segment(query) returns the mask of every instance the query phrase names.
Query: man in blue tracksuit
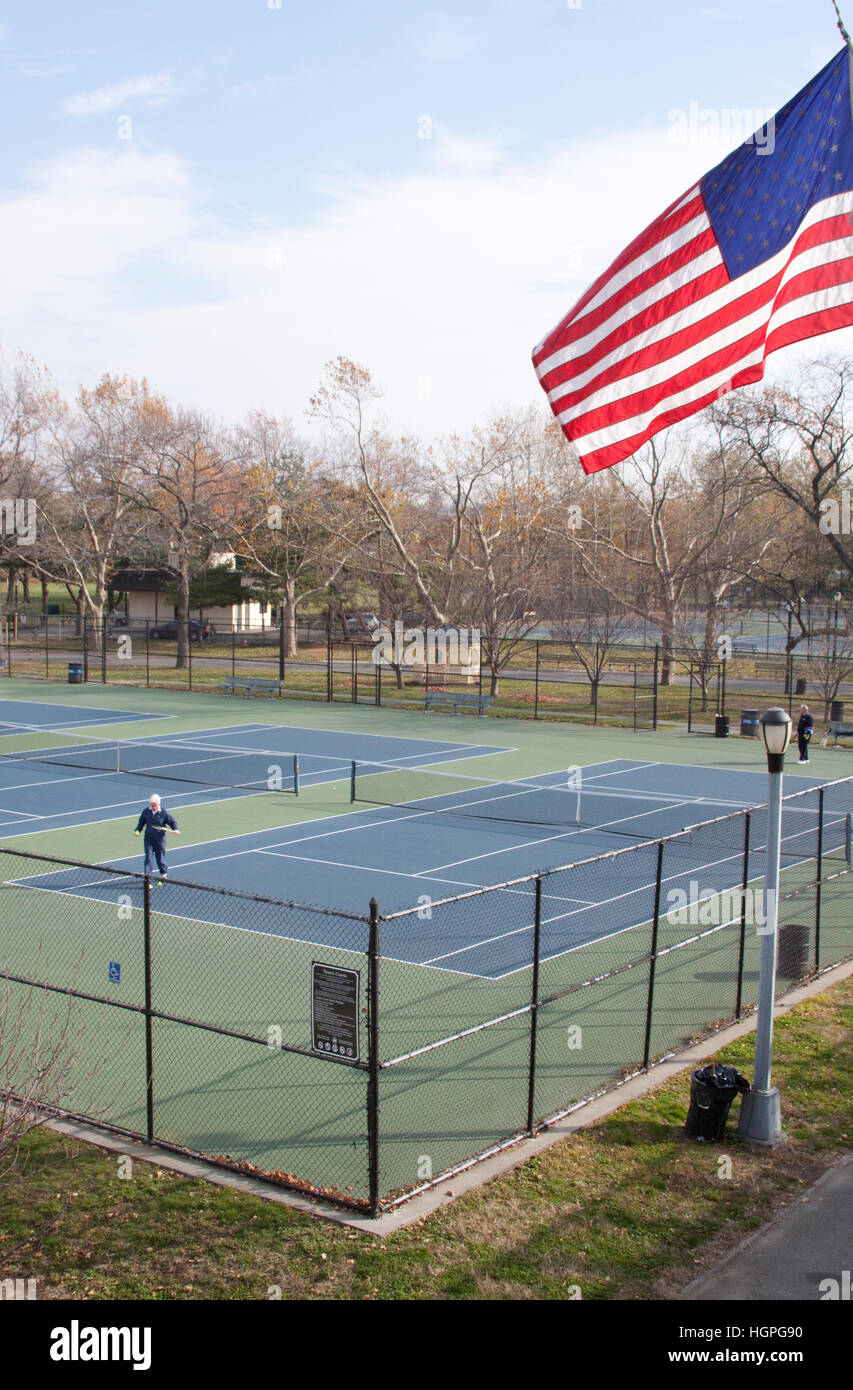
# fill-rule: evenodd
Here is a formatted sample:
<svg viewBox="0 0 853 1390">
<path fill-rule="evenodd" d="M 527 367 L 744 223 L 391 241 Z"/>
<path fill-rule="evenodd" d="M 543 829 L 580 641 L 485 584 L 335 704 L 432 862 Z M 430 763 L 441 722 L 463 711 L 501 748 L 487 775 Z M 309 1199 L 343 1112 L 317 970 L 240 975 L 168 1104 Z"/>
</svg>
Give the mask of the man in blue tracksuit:
<svg viewBox="0 0 853 1390">
<path fill-rule="evenodd" d="M 139 835 L 144 830 L 145 855 L 144 860 L 144 872 L 149 876 L 153 871 L 155 858 L 161 877 L 161 883 L 167 876 L 167 868 L 165 846 L 167 828 L 179 834 L 177 823 L 168 811 L 162 809 L 159 795 L 153 793 L 149 800 L 149 804 L 141 813 L 134 834 Z"/>
<path fill-rule="evenodd" d="M 813 734 L 814 726 L 814 719 L 809 710 L 807 705 L 802 704 L 797 729 L 797 736 L 800 755 L 799 761 L 800 765 L 808 763 L 808 747 Z"/>
</svg>

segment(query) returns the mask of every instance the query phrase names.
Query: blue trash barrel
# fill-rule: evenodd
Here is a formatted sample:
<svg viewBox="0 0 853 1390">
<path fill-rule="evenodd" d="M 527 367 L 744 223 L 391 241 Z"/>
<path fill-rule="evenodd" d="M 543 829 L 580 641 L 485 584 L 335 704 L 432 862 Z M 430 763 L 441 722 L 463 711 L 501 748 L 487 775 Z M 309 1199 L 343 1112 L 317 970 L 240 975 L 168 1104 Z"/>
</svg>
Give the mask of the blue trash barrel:
<svg viewBox="0 0 853 1390">
<path fill-rule="evenodd" d="M 740 735 L 746 737 L 759 737 L 759 711 L 756 709 L 744 709 L 741 712 Z"/>
<path fill-rule="evenodd" d="M 83 667 L 82 662 L 78 661 L 68 662 L 68 683 L 83 683 Z"/>
</svg>

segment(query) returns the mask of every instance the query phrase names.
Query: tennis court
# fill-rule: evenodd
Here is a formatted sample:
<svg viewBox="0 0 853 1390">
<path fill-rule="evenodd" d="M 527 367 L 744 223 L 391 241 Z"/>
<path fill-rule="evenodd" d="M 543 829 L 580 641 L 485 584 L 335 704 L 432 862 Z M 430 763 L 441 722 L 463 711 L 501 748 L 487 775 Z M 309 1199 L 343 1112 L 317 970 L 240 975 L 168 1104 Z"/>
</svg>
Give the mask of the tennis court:
<svg viewBox="0 0 853 1390">
<path fill-rule="evenodd" d="M 129 729 L 113 710 L 59 715 L 47 706 L 0 704 L 0 893 L 0 957 L 10 974 L 67 992 L 70 979 L 106 1051 L 97 1082 L 113 1125 L 199 1152 L 232 1159 L 356 1202 L 411 1190 L 427 1165 L 436 1176 L 599 1088 L 753 1002 L 759 939 L 729 912 L 699 931 L 671 917 L 672 893 L 708 901 L 756 880 L 763 866 L 763 762 L 724 768 L 638 757 L 604 756 L 581 767 L 548 766 L 542 747 L 523 747 L 518 725 L 429 718 L 429 740 L 407 732 L 424 726 L 405 716 L 381 734 L 355 715 L 350 728 L 274 722 L 222 722 L 221 703 L 207 699 L 196 719 Z M 822 952 L 837 959 L 849 948 L 850 789 L 825 795 L 799 774 L 783 820 L 783 878 L 793 893 L 814 889 L 814 860 L 831 866 L 839 882 L 824 890 Z M 359 1012 L 350 1065 L 317 1054 L 312 1039 L 312 971 L 318 960 L 357 978 Z M 177 816 L 183 835 L 169 839 L 169 879 L 146 886 L 133 826 L 152 789 Z M 368 982 L 379 973 L 378 1031 L 369 1037 Z M 378 900 L 379 946 L 369 959 L 370 899 Z M 566 1028 L 583 1020 L 583 1048 L 567 1053 Z M 656 1009 L 648 1009 L 651 930 Z M 90 1085 L 79 1113 L 100 1113 Z M 553 736 L 543 746 L 553 760 L 567 749 Z M 536 1066 L 531 1070 L 531 1016 L 536 1022 Z M 364 1059 L 375 1053 L 376 1070 L 369 1084 Z M 150 706 L 125 718 L 151 719 Z M 667 746 L 649 737 L 643 750 Z"/>
<path fill-rule="evenodd" d="M 508 751 L 500 746 L 364 737 L 255 724 L 233 725 L 169 737 L 56 743 L 54 722 L 45 730 L 18 731 L 8 722 L 0 736 L 0 833 L 12 845 L 16 833 L 128 817 L 128 855 L 103 861 L 116 869 L 139 869 L 141 856 L 129 833 L 151 790 L 158 788 L 172 813 L 207 802 L 216 803 L 224 834 L 200 845 L 168 844 L 171 878 L 235 890 L 250 883 L 255 894 L 364 914 L 375 896 L 384 915 L 602 854 L 629 841 L 650 841 L 760 803 L 764 786 L 762 775 L 617 759 L 513 781 L 464 774 L 458 764 Z M 467 910 L 458 923 L 444 913 L 440 930 L 425 931 L 401 947 L 401 960 L 495 978 L 527 965 L 531 949 L 522 926 L 494 935 L 494 903 L 483 899 L 481 912 Z M 548 957 L 613 934 L 647 918 L 647 883 L 627 887 L 617 883 L 609 900 L 555 895 L 547 904 Z M 741 853 L 692 854 L 688 841 L 670 888 L 700 877 L 705 891 L 737 886 Z M 59 871 L 15 880 L 37 890 L 112 901 L 116 884 L 109 874 L 84 883 Z M 283 811 L 296 810 L 297 788 L 301 823 L 262 830 L 242 829 L 253 820 L 246 802 L 256 797 L 295 798 Z M 814 810 L 791 808 L 784 831 L 790 859 L 814 837 Z M 192 919 L 191 892 L 169 881 L 159 886 L 158 903 L 180 918 Z M 351 808 L 335 812 L 311 799 L 312 794 L 332 785 Z M 354 924 L 352 949 L 363 948 L 363 936 Z"/>
</svg>

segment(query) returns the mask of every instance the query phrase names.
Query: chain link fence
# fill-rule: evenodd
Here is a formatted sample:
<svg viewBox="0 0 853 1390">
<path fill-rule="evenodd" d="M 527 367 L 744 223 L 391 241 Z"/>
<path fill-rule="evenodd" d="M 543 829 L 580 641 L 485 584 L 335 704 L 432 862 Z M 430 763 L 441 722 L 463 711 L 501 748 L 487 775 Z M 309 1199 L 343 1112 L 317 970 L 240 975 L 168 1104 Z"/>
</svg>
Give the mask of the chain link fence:
<svg viewBox="0 0 853 1390">
<path fill-rule="evenodd" d="M 422 894 L 417 907 L 383 915 L 375 901 L 364 914 L 337 911 L 175 880 L 162 885 L 144 875 L 5 848 L 0 850 L 0 994 L 6 1022 L 27 999 L 36 999 L 39 1038 L 69 1050 L 63 1113 L 375 1214 L 551 1123 L 569 1110 L 755 1008 L 762 927 L 766 808 L 757 806 L 655 841 L 629 845 L 578 863 L 439 900 Z M 853 778 L 784 798 L 777 982 L 779 993 L 853 955 Z M 27 1052 L 0 1029 L 0 1089 L 19 1095 L 28 1085 Z"/>
<path fill-rule="evenodd" d="M 844 713 L 831 710 L 853 689 L 850 655 L 814 650 L 806 643 L 789 653 L 778 647 L 764 649 L 747 637 L 734 638 L 721 661 L 717 645 L 708 650 L 677 644 L 666 652 L 651 630 L 628 641 L 566 641 L 558 638 L 498 637 L 469 645 L 470 628 L 420 629 L 422 655 L 396 651 L 378 661 L 378 639 L 349 632 L 332 623 L 303 624 L 286 634 L 282 624 L 227 628 L 190 618 L 180 654 L 176 622 L 109 617 L 96 624 L 87 615 L 14 614 L 0 616 L 0 674 L 16 677 L 216 692 L 240 698 L 259 696 L 479 714 L 500 713 L 537 720 L 576 720 L 642 731 L 684 725 L 694 733 L 716 732 L 718 719 L 733 708 L 771 700 L 784 702 L 791 712 L 796 698 L 812 700 L 819 722 L 842 722 Z M 751 719 L 741 732 L 758 733 Z"/>
</svg>

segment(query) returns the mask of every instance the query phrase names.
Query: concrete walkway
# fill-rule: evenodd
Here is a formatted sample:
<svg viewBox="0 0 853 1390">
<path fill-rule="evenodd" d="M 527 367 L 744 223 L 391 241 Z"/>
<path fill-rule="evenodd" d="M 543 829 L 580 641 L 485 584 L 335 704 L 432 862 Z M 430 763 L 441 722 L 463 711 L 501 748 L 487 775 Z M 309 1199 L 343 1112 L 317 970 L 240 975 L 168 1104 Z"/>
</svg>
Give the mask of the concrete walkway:
<svg viewBox="0 0 853 1390">
<path fill-rule="evenodd" d="M 714 1268 L 700 1276 L 681 1292 L 682 1301 L 726 1300 L 735 1301 L 851 1300 L 851 1277 L 853 1273 L 853 1153 L 848 1153 L 839 1164 L 822 1175 L 803 1196 L 798 1197 L 761 1228 L 749 1236 Z"/>
</svg>

